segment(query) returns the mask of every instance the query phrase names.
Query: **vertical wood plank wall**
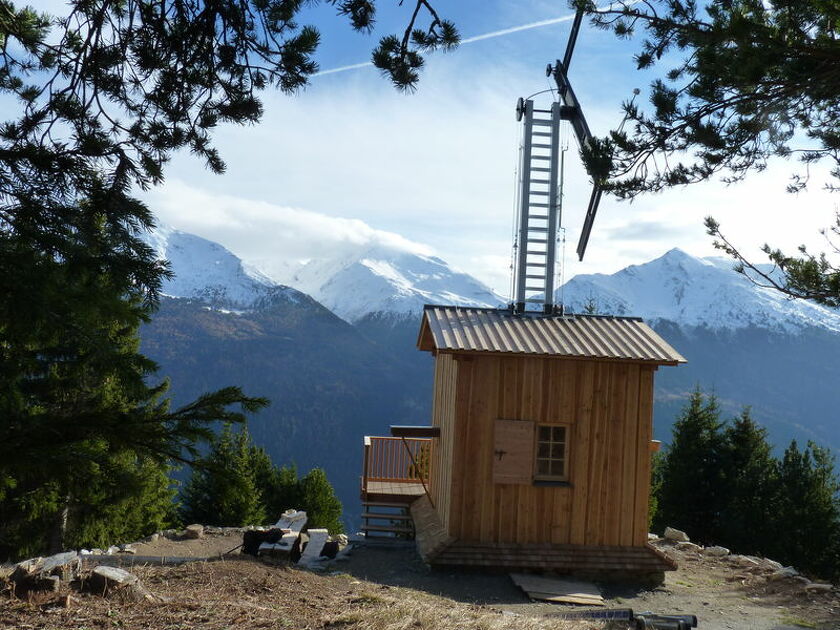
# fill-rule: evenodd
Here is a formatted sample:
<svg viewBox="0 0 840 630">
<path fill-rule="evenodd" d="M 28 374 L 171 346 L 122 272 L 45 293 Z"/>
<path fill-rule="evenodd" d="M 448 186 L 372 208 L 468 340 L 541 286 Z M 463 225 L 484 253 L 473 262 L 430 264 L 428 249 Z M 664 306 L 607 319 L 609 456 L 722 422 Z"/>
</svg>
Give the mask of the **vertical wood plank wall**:
<svg viewBox="0 0 840 630">
<path fill-rule="evenodd" d="M 430 473 L 430 494 L 445 528 L 448 524 L 450 500 L 452 487 L 451 480 L 452 467 L 446 464 L 452 461 L 452 452 L 454 441 L 456 390 L 458 366 L 452 354 L 437 355 L 435 363 L 435 373 L 433 399 L 432 425 L 441 427 L 441 433 L 433 452 Z"/>
<path fill-rule="evenodd" d="M 439 354 L 436 361 L 433 424 L 442 428 L 432 472 L 432 492 L 439 515 L 450 535 L 468 541 L 638 546 L 646 544 L 652 420 L 654 366 L 627 363 L 493 356 L 483 357 Z M 545 487 L 492 483 L 493 429 L 496 418 L 518 419 L 570 425 L 569 463 L 570 487 Z"/>
</svg>

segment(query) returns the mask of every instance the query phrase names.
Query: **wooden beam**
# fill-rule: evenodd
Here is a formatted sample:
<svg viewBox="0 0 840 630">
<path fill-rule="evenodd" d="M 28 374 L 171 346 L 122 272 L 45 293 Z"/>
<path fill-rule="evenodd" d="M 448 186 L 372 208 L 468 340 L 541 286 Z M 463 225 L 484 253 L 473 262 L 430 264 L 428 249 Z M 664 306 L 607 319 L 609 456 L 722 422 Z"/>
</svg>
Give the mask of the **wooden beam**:
<svg viewBox="0 0 840 630">
<path fill-rule="evenodd" d="M 391 436 L 405 438 L 436 438 L 440 437 L 440 426 L 424 426 L 402 425 L 390 425 Z"/>
</svg>

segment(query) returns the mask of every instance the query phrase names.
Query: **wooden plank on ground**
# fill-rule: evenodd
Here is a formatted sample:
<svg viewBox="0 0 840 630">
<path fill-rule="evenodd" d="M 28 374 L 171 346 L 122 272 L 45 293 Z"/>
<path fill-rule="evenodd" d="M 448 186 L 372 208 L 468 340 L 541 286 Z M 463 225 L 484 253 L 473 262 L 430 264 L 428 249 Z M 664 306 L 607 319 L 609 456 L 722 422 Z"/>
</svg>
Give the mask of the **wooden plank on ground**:
<svg viewBox="0 0 840 630">
<path fill-rule="evenodd" d="M 591 583 L 577 580 L 549 577 L 518 573 L 510 573 L 512 580 L 533 599 L 539 599 L 552 602 L 591 605 L 605 605 L 598 587 Z"/>
</svg>

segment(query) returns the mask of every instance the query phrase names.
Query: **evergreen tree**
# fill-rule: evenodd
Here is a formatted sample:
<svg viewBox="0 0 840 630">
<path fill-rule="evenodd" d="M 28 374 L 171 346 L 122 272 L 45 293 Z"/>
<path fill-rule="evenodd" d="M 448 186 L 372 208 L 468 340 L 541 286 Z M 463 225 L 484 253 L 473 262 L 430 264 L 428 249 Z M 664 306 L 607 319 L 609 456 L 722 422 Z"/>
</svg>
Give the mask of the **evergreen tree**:
<svg viewBox="0 0 840 630">
<path fill-rule="evenodd" d="M 327 478 L 325 471 L 320 468 L 314 468 L 300 480 L 302 501 L 301 508 L 307 512 L 308 520 L 307 526 L 311 528 L 325 528 L 334 534 L 344 532 L 343 525 L 341 521 L 342 506 Z"/>
<path fill-rule="evenodd" d="M 240 526 L 272 522 L 288 509 L 305 510 L 308 517 L 307 527 L 326 528 L 332 533 L 343 532 L 341 520 L 342 506 L 322 469 L 316 468 L 300 479 L 294 466 L 278 468 L 273 464 L 265 451 L 252 443 L 250 436 L 244 427 L 236 433 L 227 425 L 218 437 L 212 441 L 210 452 L 196 464 L 182 495 L 182 516 L 185 521 L 225 526 Z"/>
<path fill-rule="evenodd" d="M 774 490 L 776 482 L 776 462 L 771 453 L 771 446 L 767 440 L 767 430 L 752 419 L 749 406 L 725 429 L 724 436 L 725 442 L 722 461 L 723 483 L 719 491 L 725 502 L 721 515 L 719 542 L 742 553 L 768 553 L 778 536 L 778 531 L 774 525 Z"/>
<path fill-rule="evenodd" d="M 719 406 L 714 395 L 705 396 L 698 386 L 691 394 L 687 403 L 674 425 L 672 443 L 664 454 L 661 469 L 663 481 L 658 498 L 657 529 L 672 526 L 685 530 L 692 539 L 702 542 L 716 541 L 720 528 L 720 516 L 723 506 L 721 491 L 723 487 L 722 458 L 724 444 Z"/>
<path fill-rule="evenodd" d="M 793 174 L 787 190 L 795 193 L 806 187 L 811 177 L 810 165 L 822 162 L 829 164 L 828 190 L 840 191 L 840 114 L 836 70 L 840 62 L 840 47 L 837 26 L 840 15 L 838 2 L 819 0 L 784 2 L 713 0 L 653 0 L 646 2 L 620 0 L 605 7 L 591 0 L 571 0 L 571 4 L 592 14 L 594 25 L 614 31 L 618 37 L 629 39 L 642 32 L 640 52 L 634 57 L 640 71 L 659 65 L 671 66 L 650 84 L 647 108 L 632 99 L 622 105 L 629 124 L 594 142 L 583 158 L 592 169 L 606 164 L 595 175 L 609 191 L 623 198 L 721 176 L 726 183 L 738 182 L 751 172 L 763 171 L 771 158 L 797 156 L 804 166 L 801 172 Z M 810 254 L 804 247 L 794 256 L 764 244 L 763 250 L 773 264 L 772 271 L 749 261 L 722 233 L 717 222 L 711 216 L 705 221 L 709 234 L 717 238 L 715 244 L 738 262 L 737 269 L 759 285 L 772 287 L 788 295 L 836 307 L 840 304 L 840 266 L 824 254 Z M 835 213 L 835 223 L 826 230 L 836 239 L 829 243 L 829 252 L 837 255 L 840 236 L 840 213 Z"/>
<path fill-rule="evenodd" d="M 804 450 L 799 449 L 796 441 L 792 441 L 784 454 L 779 466 L 776 506 L 777 512 L 773 525 L 777 534 L 771 555 L 780 561 L 821 577 L 835 579 L 840 577 L 840 483 L 834 468 L 834 458 L 829 451 L 810 442 Z"/>
<path fill-rule="evenodd" d="M 267 518 L 257 478 L 253 457 L 254 452 L 248 430 L 243 427 L 236 433 L 229 424 L 211 442 L 210 452 L 197 463 L 183 493 L 183 517 L 185 521 L 220 526 L 241 526 L 265 524 Z"/>
<path fill-rule="evenodd" d="M 840 61 L 837 28 L 840 8 L 836 2 L 821 0 L 798 0 L 794 2 L 766 2 L 762 0 L 652 0 L 646 3 L 621 0 L 601 7 L 593 0 L 572 0 L 571 4 L 592 14 L 594 25 L 614 31 L 618 37 L 629 39 L 644 31 L 635 60 L 640 71 L 664 64 L 670 65 L 649 86 L 650 111 L 631 100 L 623 105 L 629 123 L 596 145 L 604 151 L 600 156 L 612 167 L 601 176 L 609 179 L 606 188 L 625 198 L 642 193 L 709 179 L 720 172 L 727 182 L 739 181 L 751 171 L 762 171 L 771 157 L 789 157 L 794 154 L 807 165 L 827 159 L 833 178 L 840 178 L 837 123 L 840 111 L 835 70 Z M 798 191 L 808 182 L 807 176 L 794 178 L 790 188 Z"/>
<path fill-rule="evenodd" d="M 664 452 L 657 452 L 652 455 L 651 468 L 651 485 L 648 509 L 648 526 L 650 532 L 659 529 L 659 505 L 660 497 L 664 480 L 663 471 Z"/>
<path fill-rule="evenodd" d="M 146 533 L 161 521 L 158 500 L 150 502 L 148 517 L 108 514 L 115 520 L 107 524 L 103 509 L 99 525 L 92 522 L 99 507 L 126 505 L 131 502 L 168 494 L 169 481 L 163 472 L 171 461 L 187 461 L 196 451 L 196 443 L 212 436 L 212 423 L 219 420 L 242 422 L 244 415 L 228 407 L 237 402 L 244 411 L 254 411 L 265 405 L 265 400 L 245 397 L 237 387 L 210 393 L 173 412 L 164 398 L 168 383 L 149 384 L 157 366 L 139 353 L 138 327 L 152 311 L 132 277 L 112 271 L 105 261 L 114 245 L 103 210 L 91 202 L 82 203 L 74 217 L 73 249 L 84 249 L 87 255 L 61 259 L 49 253 L 35 251 L 1 231 L 0 246 L 6 260 L 19 260 L 21 286 L 41 286 L 31 301 L 0 303 L 0 375 L 4 386 L 0 390 L 0 477 L 7 489 L 0 505 L 0 520 L 0 537 L 5 555 L 18 555 L 25 550 L 57 551 L 74 541 L 105 540 L 120 531 Z M 157 490 L 147 487 L 147 481 L 157 479 L 161 485 Z M 128 523 L 145 521 L 145 525 L 134 527 Z M 22 293 L 12 291 L 12 298 L 20 298 Z"/>
</svg>

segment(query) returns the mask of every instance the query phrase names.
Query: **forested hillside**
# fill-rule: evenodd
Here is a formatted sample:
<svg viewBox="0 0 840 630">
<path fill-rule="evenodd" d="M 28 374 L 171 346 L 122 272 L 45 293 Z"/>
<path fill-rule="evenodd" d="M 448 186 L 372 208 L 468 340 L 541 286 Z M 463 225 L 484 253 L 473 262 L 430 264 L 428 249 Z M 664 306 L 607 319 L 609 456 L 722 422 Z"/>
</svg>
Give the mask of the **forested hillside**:
<svg viewBox="0 0 840 630">
<path fill-rule="evenodd" d="M 428 356 L 376 342 L 311 299 L 292 301 L 281 299 L 243 315 L 211 309 L 199 301 L 165 298 L 151 323 L 142 328 L 142 350 L 161 365 L 161 372 L 179 385 L 174 392 L 176 403 L 230 382 L 247 383 L 249 392 L 271 399 L 271 406 L 249 419 L 249 429 L 256 443 L 266 449 L 276 465 L 296 463 L 302 474 L 315 466 L 324 467 L 340 498 L 350 521 L 357 514 L 363 435 L 387 435 L 389 424 L 428 423 L 431 392 L 431 362 Z"/>
</svg>

